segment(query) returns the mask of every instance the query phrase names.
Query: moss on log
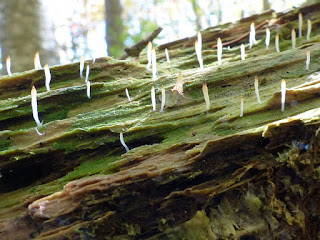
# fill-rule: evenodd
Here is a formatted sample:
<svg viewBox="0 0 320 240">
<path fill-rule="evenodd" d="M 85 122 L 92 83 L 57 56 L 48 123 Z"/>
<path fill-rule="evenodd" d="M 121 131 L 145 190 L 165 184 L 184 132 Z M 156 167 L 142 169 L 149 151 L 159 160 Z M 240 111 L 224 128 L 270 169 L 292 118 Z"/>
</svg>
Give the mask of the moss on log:
<svg viewBox="0 0 320 240">
<path fill-rule="evenodd" d="M 234 24 L 225 24 L 202 31 L 204 68 L 200 71 L 193 45 L 196 37 L 186 38 L 157 47 L 158 79 L 154 82 L 146 66 L 146 53 L 142 53 L 139 58 L 123 61 L 106 58 L 85 61 L 90 67 L 91 99 L 87 98 L 85 80 L 79 76 L 79 63 L 51 67 L 51 91 L 46 92 L 44 70 L 36 70 L 5 76 L 0 79 L 0 239 L 211 239 L 317 239 L 320 235 L 320 200 L 319 195 L 320 161 L 319 157 L 320 97 L 320 3 L 283 13 L 268 12 L 241 20 Z M 39 115 L 43 125 L 40 130 L 45 135 L 39 136 L 35 130 L 36 124 L 32 117 L 30 89 L 34 84 L 37 89 Z M 240 59 L 240 44 L 247 43 L 250 24 L 255 21 L 258 43 L 246 51 L 246 61 Z M 291 28 L 298 28 L 298 12 L 304 15 L 303 37 L 297 39 L 297 48 L 291 49 Z M 222 65 L 218 66 L 215 46 L 217 37 L 229 43 L 230 49 L 224 47 Z M 280 83 L 283 78 L 287 81 L 285 111 L 281 111 Z M 208 85 L 211 107 L 207 112 L 202 91 L 203 79 Z M 174 91 L 179 71 L 183 76 L 183 95 Z M 152 111 L 150 90 L 153 85 L 156 89 L 157 111 Z M 265 27 L 271 29 L 271 44 L 268 51 L 264 45 Z M 261 104 L 257 102 L 254 86 L 255 75 L 259 78 Z M 166 108 L 160 112 L 161 86 L 166 89 Z M 309 41 L 305 40 L 307 18 L 312 20 L 312 33 Z M 276 33 L 280 34 L 280 53 L 276 52 L 273 44 Z M 306 48 L 311 52 L 310 69 L 306 70 Z M 126 152 L 119 139 L 121 131 L 130 150 Z M 240 117 L 240 97 L 244 97 L 244 116 Z M 165 47 L 169 50 L 171 64 L 165 61 Z M 126 97 L 125 88 L 129 90 L 132 102 Z"/>
</svg>

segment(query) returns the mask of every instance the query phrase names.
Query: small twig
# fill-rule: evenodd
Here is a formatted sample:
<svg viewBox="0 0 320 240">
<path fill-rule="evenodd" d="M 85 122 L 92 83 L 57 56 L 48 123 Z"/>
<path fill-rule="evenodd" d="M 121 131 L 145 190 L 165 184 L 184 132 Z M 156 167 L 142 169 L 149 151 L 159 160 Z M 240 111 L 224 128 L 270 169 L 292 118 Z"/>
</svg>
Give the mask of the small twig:
<svg viewBox="0 0 320 240">
<path fill-rule="evenodd" d="M 139 42 L 132 46 L 128 47 L 125 48 L 125 53 L 118 59 L 120 60 L 124 60 L 128 57 L 130 56 L 133 57 L 137 57 L 141 54 L 140 53 L 145 47 L 148 43 L 150 41 L 151 41 L 158 36 L 158 35 L 162 30 L 163 28 L 161 27 L 156 28 L 151 34 L 144 39 L 140 40 Z"/>
</svg>

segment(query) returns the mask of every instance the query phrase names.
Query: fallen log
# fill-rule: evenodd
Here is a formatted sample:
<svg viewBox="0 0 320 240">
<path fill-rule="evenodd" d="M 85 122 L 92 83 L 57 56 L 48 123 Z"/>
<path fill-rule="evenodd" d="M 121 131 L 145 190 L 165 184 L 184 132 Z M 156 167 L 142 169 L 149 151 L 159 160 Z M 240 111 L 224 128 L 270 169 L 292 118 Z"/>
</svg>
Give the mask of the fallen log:
<svg viewBox="0 0 320 240">
<path fill-rule="evenodd" d="M 277 28 L 272 30 L 269 50 L 265 49 L 263 31 L 257 32 L 258 43 L 246 52 L 246 60 L 241 61 L 239 40 L 229 49 L 223 48 L 222 65 L 217 65 L 217 50 L 209 48 L 216 43 L 215 37 L 224 34 L 225 29 L 211 28 L 202 31 L 204 69 L 200 71 L 193 45 L 195 38 L 187 38 L 168 45 L 171 63 L 166 62 L 163 47 L 158 47 L 157 59 L 159 76 L 155 82 L 145 65 L 147 59 L 145 53 L 133 61 L 122 61 L 106 58 L 85 61 L 90 65 L 91 98 L 86 97 L 87 85 L 79 75 L 79 63 L 51 67 L 51 91 L 46 91 L 44 70 L 36 70 L 5 76 L 0 79 L 0 239 L 256 239 L 317 239 L 320 231 L 319 189 L 320 167 L 319 155 L 320 77 L 320 17 L 319 4 L 274 15 L 262 14 L 228 25 L 228 31 L 237 33 L 226 38 L 225 42 L 237 39 L 248 31 L 252 20 L 259 22 L 277 22 Z M 312 33 L 309 41 L 304 38 L 297 38 L 296 49 L 291 49 L 290 31 L 298 26 L 297 14 L 304 13 L 304 20 L 312 19 Z M 37 99 L 42 135 L 38 135 L 35 129 L 37 125 L 32 118 L 31 97 L 30 92 L 33 85 L 38 90 Z M 211 107 L 207 111 L 202 89 L 203 79 L 207 83 Z M 282 92 L 280 87 L 282 79 L 286 81 L 285 110 L 281 111 Z M 166 93 L 166 104 L 163 112 L 159 112 L 162 85 Z M 177 91 L 176 80 L 181 70 L 183 81 L 183 94 Z M 156 91 L 156 111 L 152 111 L 151 91 L 152 85 Z M 273 44 L 276 33 L 280 34 L 280 53 L 276 52 Z M 254 83 L 255 75 L 259 80 L 260 104 L 257 99 Z M 311 62 L 308 71 L 306 67 L 306 48 L 311 51 Z M 242 96 L 244 100 L 243 117 L 240 117 L 240 100 Z M 130 150 L 126 151 L 119 139 L 122 132 L 124 141 Z M 129 90 L 132 101 L 128 100 L 125 89 Z M 306 27 L 304 23 L 303 33 L 305 37 Z"/>
</svg>

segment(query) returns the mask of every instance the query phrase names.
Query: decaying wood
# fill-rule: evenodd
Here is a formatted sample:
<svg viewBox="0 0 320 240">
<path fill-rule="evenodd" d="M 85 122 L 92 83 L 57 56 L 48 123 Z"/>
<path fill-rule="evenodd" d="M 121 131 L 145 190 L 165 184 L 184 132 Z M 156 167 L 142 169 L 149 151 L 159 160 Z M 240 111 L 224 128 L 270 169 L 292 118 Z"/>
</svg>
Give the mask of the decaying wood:
<svg viewBox="0 0 320 240">
<path fill-rule="evenodd" d="M 151 72 L 146 69 L 147 56 L 143 54 L 133 62 L 103 58 L 85 61 L 90 67 L 91 99 L 87 98 L 85 80 L 79 77 L 79 63 L 51 67 L 51 91 L 46 92 L 44 70 L 34 70 L 0 78 L 0 239 L 221 239 L 317 239 L 320 234 L 319 180 L 320 176 L 320 137 L 317 133 L 320 127 L 320 18 L 319 3 L 312 6 L 276 14 L 264 13 L 235 23 L 202 30 L 204 69 L 200 70 L 191 37 L 163 45 L 157 49 L 158 78 L 154 83 Z M 258 43 L 246 51 L 246 61 L 241 60 L 239 47 L 246 39 L 236 40 L 247 32 L 253 19 L 256 23 L 268 21 L 277 22 L 277 28 L 272 29 L 269 50 L 265 50 L 262 30 L 257 34 Z M 302 38 L 297 38 L 297 48 L 291 50 L 290 31 L 297 26 L 297 15 L 300 11 L 314 22 L 310 42 Z M 36 132 L 30 104 L 30 91 L 33 84 L 37 88 L 39 116 L 45 135 L 39 136 Z M 216 59 L 216 50 L 210 48 L 220 34 L 225 36 L 225 42 L 233 42 L 230 49 L 223 52 L 222 65 L 218 66 Z M 285 112 L 281 111 L 280 83 L 283 78 L 287 82 Z M 203 79 L 207 83 L 211 106 L 207 112 L 202 92 Z M 179 71 L 183 78 L 183 96 L 174 91 Z M 152 111 L 150 90 L 153 85 L 156 89 L 157 111 Z M 166 106 L 163 112 L 159 112 L 162 86 L 166 89 Z M 254 78 L 258 75 L 261 103 L 257 102 L 254 86 Z M 280 53 L 276 52 L 273 44 L 276 32 L 280 34 Z M 311 51 L 310 69 L 306 70 L 306 47 Z M 119 139 L 121 132 L 130 151 L 126 152 Z M 165 61 L 164 46 L 169 49 L 171 64 Z M 240 117 L 240 98 L 244 98 L 244 116 Z M 129 89 L 132 102 L 127 99 L 125 89 Z M 306 23 L 302 29 L 306 33 Z"/>
</svg>

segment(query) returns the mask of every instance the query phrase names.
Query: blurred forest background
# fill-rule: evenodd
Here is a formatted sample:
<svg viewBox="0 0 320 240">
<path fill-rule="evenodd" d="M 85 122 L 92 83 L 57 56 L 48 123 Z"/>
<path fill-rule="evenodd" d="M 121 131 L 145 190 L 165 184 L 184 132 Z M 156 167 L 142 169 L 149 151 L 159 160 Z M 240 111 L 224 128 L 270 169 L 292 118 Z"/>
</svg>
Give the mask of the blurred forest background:
<svg viewBox="0 0 320 240">
<path fill-rule="evenodd" d="M 119 57 L 123 52 L 124 46 L 129 46 L 144 38 L 158 26 L 165 28 L 154 41 L 156 45 L 196 34 L 197 30 L 202 29 L 222 23 L 235 21 L 241 18 L 270 9 L 280 11 L 315 2 L 320 0 L 179 0 L 53 0 L 0 0 L 0 20 L 1 74 L 7 74 L 4 68 L 6 57 L 10 55 L 11 59 L 13 72 L 28 70 L 33 68 L 33 57 L 36 51 L 39 51 L 42 65 L 46 64 L 53 65 L 79 61 L 81 55 L 86 59 L 107 56 Z"/>
</svg>

